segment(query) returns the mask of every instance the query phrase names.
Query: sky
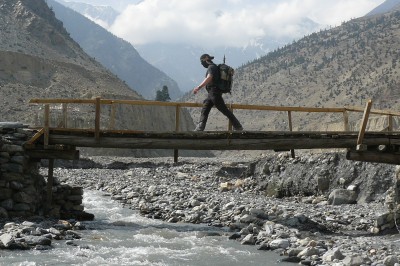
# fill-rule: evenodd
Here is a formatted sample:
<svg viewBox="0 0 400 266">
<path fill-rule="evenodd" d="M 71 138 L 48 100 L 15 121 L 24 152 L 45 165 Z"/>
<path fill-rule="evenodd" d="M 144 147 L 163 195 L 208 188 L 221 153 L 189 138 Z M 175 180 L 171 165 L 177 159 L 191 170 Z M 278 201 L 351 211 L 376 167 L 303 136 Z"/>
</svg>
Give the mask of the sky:
<svg viewBox="0 0 400 266">
<path fill-rule="evenodd" d="M 272 36 L 277 37 L 290 37 L 294 39 L 300 38 L 307 34 L 299 25 L 307 18 L 312 20 L 326 28 L 333 26 L 339 26 L 342 22 L 362 16 L 381 4 L 385 0 L 142 0 L 70 0 L 68 1 L 83 2 L 98 5 L 109 5 L 121 12 L 113 25 L 109 25 L 108 30 L 114 34 L 136 45 L 158 42 L 163 43 L 181 43 L 196 44 L 202 47 L 211 47 L 226 46 L 243 47 L 255 40 Z"/>
</svg>

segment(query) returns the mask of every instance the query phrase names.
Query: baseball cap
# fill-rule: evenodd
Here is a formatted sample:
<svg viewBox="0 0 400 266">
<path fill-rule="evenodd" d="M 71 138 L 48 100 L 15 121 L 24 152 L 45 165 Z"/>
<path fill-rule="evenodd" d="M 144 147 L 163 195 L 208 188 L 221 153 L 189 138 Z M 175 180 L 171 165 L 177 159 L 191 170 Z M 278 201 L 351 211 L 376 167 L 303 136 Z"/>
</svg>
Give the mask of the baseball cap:
<svg viewBox="0 0 400 266">
<path fill-rule="evenodd" d="M 214 59 L 214 56 L 210 56 L 209 54 L 203 54 L 202 56 L 201 54 L 200 60 L 205 60 L 210 59 L 210 60 Z"/>
</svg>

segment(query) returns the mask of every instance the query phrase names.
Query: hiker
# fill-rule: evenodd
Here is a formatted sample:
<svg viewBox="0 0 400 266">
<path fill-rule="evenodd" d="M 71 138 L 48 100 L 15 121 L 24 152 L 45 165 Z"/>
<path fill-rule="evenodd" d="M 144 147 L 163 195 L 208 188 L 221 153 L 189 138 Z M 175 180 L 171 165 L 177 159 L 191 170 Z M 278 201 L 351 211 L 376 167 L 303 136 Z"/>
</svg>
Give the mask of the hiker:
<svg viewBox="0 0 400 266">
<path fill-rule="evenodd" d="M 227 107 L 222 97 L 222 92 L 218 88 L 218 82 L 220 78 L 220 74 L 218 66 L 214 64 L 212 60 L 214 57 L 207 54 L 203 54 L 200 58 L 201 63 L 207 70 L 205 78 L 201 83 L 201 84 L 193 89 L 193 93 L 196 95 L 201 88 L 205 87 L 208 93 L 207 98 L 203 102 L 203 106 L 201 112 L 200 120 L 195 129 L 195 131 L 204 131 L 208 118 L 211 108 L 215 105 L 216 108 L 230 120 L 233 126 L 233 130 L 238 131 L 243 130 L 242 126 L 238 120 L 234 115 Z"/>
</svg>

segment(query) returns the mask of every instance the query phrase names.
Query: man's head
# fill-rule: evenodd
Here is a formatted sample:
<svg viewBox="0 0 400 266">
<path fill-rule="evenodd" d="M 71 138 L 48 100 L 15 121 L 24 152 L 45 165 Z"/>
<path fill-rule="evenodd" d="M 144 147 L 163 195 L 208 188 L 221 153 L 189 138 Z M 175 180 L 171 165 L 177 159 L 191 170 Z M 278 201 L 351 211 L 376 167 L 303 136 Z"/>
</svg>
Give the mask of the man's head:
<svg viewBox="0 0 400 266">
<path fill-rule="evenodd" d="M 214 57 L 207 54 L 203 54 L 202 56 L 201 54 L 200 60 L 201 64 L 206 68 L 208 68 L 208 66 L 211 62 L 212 64 L 212 59 L 214 59 Z"/>
</svg>

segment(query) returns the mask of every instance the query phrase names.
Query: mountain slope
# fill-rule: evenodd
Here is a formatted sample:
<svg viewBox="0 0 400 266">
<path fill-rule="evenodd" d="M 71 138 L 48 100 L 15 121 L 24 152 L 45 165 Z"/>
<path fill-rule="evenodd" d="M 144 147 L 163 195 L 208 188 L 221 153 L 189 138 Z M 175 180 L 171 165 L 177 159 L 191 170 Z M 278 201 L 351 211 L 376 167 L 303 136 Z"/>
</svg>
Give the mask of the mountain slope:
<svg viewBox="0 0 400 266">
<path fill-rule="evenodd" d="M 95 97 L 140 100 L 144 99 L 91 57 L 87 55 L 71 37 L 43 0 L 3 0 L 0 4 L 0 65 L 0 121 L 19 121 L 32 125 L 36 122 L 42 125 L 41 116 L 43 112 L 40 106 L 27 104 L 31 98 L 90 98 Z M 166 108 L 119 106 L 116 111 L 116 128 L 121 129 L 152 130 L 175 130 L 175 108 Z M 93 106 L 70 105 L 67 124 L 72 127 L 89 127 L 94 125 Z M 181 130 L 189 130 L 194 127 L 191 117 L 187 112 L 183 111 L 181 115 Z M 173 151 L 149 151 L 139 150 L 134 154 L 138 156 L 163 155 L 171 155 Z M 59 114 L 59 106 L 52 105 L 51 118 L 52 126 L 56 125 L 56 119 Z M 110 109 L 105 107 L 101 115 L 102 127 L 106 126 Z"/>
<path fill-rule="evenodd" d="M 283 47 L 236 70 L 232 96 L 226 95 L 227 102 L 248 104 L 271 105 L 328 107 L 363 106 L 368 99 L 372 99 L 374 104 L 373 108 L 400 109 L 400 93 L 398 89 L 400 77 L 400 54 L 398 48 L 400 41 L 400 10 L 382 15 L 351 20 L 338 27 L 312 34 L 289 45 Z M 246 129 L 265 130 L 271 130 L 288 129 L 286 113 L 235 111 Z M 295 114 L 293 118 L 293 125 L 295 129 L 327 129 L 330 124 L 335 123 L 342 128 L 343 115 Z M 200 95 L 186 95 L 185 99 L 189 101 L 201 101 L 205 94 Z M 217 116 L 210 121 L 210 125 L 217 126 L 223 118 Z M 192 112 L 194 119 L 198 118 L 198 113 Z M 354 120 L 360 118 L 350 117 Z"/>
<path fill-rule="evenodd" d="M 155 99 L 156 91 L 161 89 L 164 85 L 168 87 L 171 99 L 175 99 L 181 96 L 182 92 L 180 91 L 176 82 L 158 69 L 151 65 L 142 58 L 131 44 L 115 36 L 87 18 L 55 1 L 48 0 L 49 7 L 50 5 L 55 13 L 57 18 L 63 21 L 65 27 L 70 32 L 73 39 L 78 42 L 85 52 L 92 56 L 129 85 L 133 89 L 140 93 L 146 99 Z"/>
<path fill-rule="evenodd" d="M 386 0 L 386 1 L 368 13 L 366 16 L 370 16 L 377 15 L 392 11 L 400 8 L 400 0 Z"/>
</svg>

